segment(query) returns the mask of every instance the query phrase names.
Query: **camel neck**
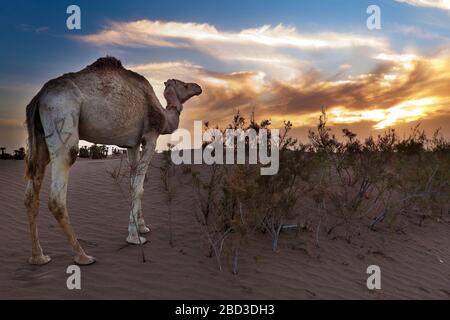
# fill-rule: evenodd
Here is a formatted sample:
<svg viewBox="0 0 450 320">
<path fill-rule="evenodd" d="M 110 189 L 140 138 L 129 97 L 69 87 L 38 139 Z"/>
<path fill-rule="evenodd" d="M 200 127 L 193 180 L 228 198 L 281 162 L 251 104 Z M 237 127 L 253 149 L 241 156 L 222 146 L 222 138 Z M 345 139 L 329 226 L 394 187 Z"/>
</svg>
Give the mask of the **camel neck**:
<svg viewBox="0 0 450 320">
<path fill-rule="evenodd" d="M 166 107 L 166 115 L 163 128 L 162 128 L 160 133 L 163 134 L 170 134 L 174 132 L 178 127 L 181 111 L 178 105 L 170 104 L 168 103 Z"/>
<path fill-rule="evenodd" d="M 178 111 L 178 107 L 177 106 L 172 104 L 173 105 L 167 105 L 166 110 L 170 111 L 174 110 L 179 116 L 181 113 L 181 111 Z"/>
<path fill-rule="evenodd" d="M 166 110 L 170 111 L 173 110 L 177 112 L 178 114 L 179 116 L 181 112 L 179 109 L 180 109 L 178 104 L 170 103 L 168 103 L 166 107 Z"/>
</svg>

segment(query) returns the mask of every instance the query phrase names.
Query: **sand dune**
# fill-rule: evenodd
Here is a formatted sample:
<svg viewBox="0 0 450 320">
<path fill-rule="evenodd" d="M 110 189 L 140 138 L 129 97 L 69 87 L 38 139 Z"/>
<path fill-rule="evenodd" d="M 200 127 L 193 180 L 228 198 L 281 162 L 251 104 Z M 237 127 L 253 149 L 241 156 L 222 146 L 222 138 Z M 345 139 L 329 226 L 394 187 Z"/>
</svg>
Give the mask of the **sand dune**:
<svg viewBox="0 0 450 320">
<path fill-rule="evenodd" d="M 157 168 L 152 169 L 146 187 L 143 205 L 147 222 L 151 224 L 151 232 L 147 237 L 149 242 L 143 246 L 148 262 L 142 263 L 139 247 L 126 245 L 128 206 L 106 170 L 118 165 L 118 160 L 90 161 L 78 159 L 71 172 L 68 197 L 69 214 L 74 227 L 86 251 L 97 258 L 97 264 L 82 268 L 82 289 L 70 291 L 66 287 L 66 267 L 73 263 L 69 246 L 59 227 L 47 208 L 49 173 L 46 178 L 41 197 L 41 212 L 39 218 L 41 242 L 45 252 L 54 260 L 46 266 L 32 266 L 27 263 L 30 252 L 30 240 L 23 198 L 25 183 L 23 178 L 24 166 L 23 161 L 0 161 L 0 299 L 29 299 L 33 298 L 80 299 L 92 298 L 103 299 L 119 298 L 124 299 L 358 299 L 450 299 L 450 224 L 444 220 L 440 223 L 428 221 L 421 227 L 411 224 L 403 234 L 382 230 L 361 235 L 350 244 L 340 239 L 332 240 L 325 235 L 321 236 L 320 248 L 314 244 L 314 235 L 308 232 L 287 232 L 281 235 L 278 253 L 271 252 L 271 239 L 262 234 L 245 246 L 241 255 L 239 276 L 231 275 L 229 263 L 224 263 L 224 270 L 218 272 L 214 258 L 207 258 L 207 244 L 194 218 L 192 189 L 188 185 L 189 179 L 180 174 L 173 209 L 173 229 L 175 248 L 169 247 L 168 216 Z M 366 267 L 372 264 L 380 265 L 382 272 L 382 290 L 370 291 L 366 288 Z"/>
</svg>

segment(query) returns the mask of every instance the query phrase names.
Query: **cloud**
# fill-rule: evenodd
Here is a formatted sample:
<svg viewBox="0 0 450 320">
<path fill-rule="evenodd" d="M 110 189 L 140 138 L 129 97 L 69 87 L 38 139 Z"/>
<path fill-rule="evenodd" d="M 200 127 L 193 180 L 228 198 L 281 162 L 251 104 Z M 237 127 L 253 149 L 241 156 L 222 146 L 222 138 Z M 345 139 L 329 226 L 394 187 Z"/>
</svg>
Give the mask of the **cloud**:
<svg viewBox="0 0 450 320">
<path fill-rule="evenodd" d="M 43 33 L 48 31 L 50 27 L 46 26 L 41 26 L 37 27 L 32 25 L 26 24 L 20 24 L 19 27 L 20 30 L 24 32 L 28 32 Z"/>
<path fill-rule="evenodd" d="M 267 76 L 264 72 L 246 71 L 225 73 L 212 71 L 186 60 L 128 65 L 126 67 L 144 75 L 151 82 L 164 106 L 163 89 L 163 82 L 170 78 L 177 78 L 184 81 L 199 83 L 203 89 L 203 94 L 187 102 L 182 115 L 180 128 L 191 129 L 193 120 L 210 121 L 211 125 L 226 126 L 237 109 L 247 117 L 254 111 L 258 120 L 271 119 L 274 127 L 281 127 L 284 120 L 291 120 L 295 127 L 294 133 L 304 135 L 306 129 L 315 126 L 322 106 L 326 106 L 329 117 L 329 124 L 336 129 L 344 127 L 356 128 L 361 135 L 389 127 L 402 128 L 407 131 L 407 126 L 422 120 L 425 128 L 430 132 L 444 124 L 445 134 L 449 135 L 447 123 L 442 119 L 450 119 L 450 51 L 443 51 L 435 56 L 421 56 L 417 54 L 388 52 L 376 54 L 372 57 L 377 64 L 369 72 L 336 80 L 325 77 L 322 73 L 314 69 L 302 72 L 294 79 L 287 81 L 280 81 Z M 20 132 L 24 136 L 23 121 L 5 117 L 0 119 L 0 127 L 6 132 Z M 162 149 L 168 141 L 168 137 L 162 137 L 157 148 Z M 341 68 L 346 70 L 352 66 L 346 65 Z"/>
<path fill-rule="evenodd" d="M 235 32 L 219 30 L 215 26 L 205 23 L 196 23 L 144 20 L 128 22 L 113 22 L 97 33 L 74 37 L 80 41 L 94 45 L 108 45 L 132 47 L 158 47 L 192 49 L 209 55 L 221 61 L 242 63 L 246 65 L 253 65 L 279 79 L 292 79 L 299 75 L 298 71 L 304 64 L 295 56 L 302 53 L 333 49 L 339 50 L 365 47 L 374 49 L 378 52 L 388 47 L 389 43 L 385 38 L 364 34 L 342 33 L 331 32 L 301 33 L 295 27 L 287 26 L 280 24 L 276 26 L 265 25 L 255 28 L 243 29 Z"/>
<path fill-rule="evenodd" d="M 310 84 L 297 86 L 290 84 L 279 84 L 273 88 L 278 96 L 284 98 L 276 110 L 287 117 L 291 115 L 298 124 L 307 124 L 316 117 L 318 109 L 322 106 L 326 106 L 330 114 L 330 121 L 334 123 L 353 123 L 366 121 L 372 123 L 373 129 L 381 129 L 388 126 L 393 126 L 398 123 L 414 121 L 423 118 L 431 118 L 445 113 L 449 114 L 448 107 L 450 100 L 450 94 L 447 90 L 450 86 L 450 56 L 447 54 L 429 58 L 409 54 L 401 55 L 393 55 L 385 54 L 375 57 L 381 60 L 377 67 L 369 73 L 350 78 L 345 81 L 325 81 L 317 77 Z M 300 115 L 295 116 L 296 110 Z"/>
<path fill-rule="evenodd" d="M 375 68 L 368 73 L 349 77 L 344 80 L 326 80 L 320 72 L 312 70 L 291 81 L 277 81 L 266 77 L 264 73 L 258 72 L 219 73 L 206 70 L 200 66 L 186 62 L 172 62 L 164 64 L 152 64 L 139 67 L 148 77 L 155 74 L 162 79 L 168 77 L 175 69 L 181 79 L 185 78 L 203 85 L 204 93 L 188 103 L 183 114 L 181 126 L 189 129 L 193 120 L 208 120 L 212 124 L 226 125 L 235 111 L 239 109 L 244 114 L 249 115 L 253 110 L 259 119 L 270 118 L 275 126 L 281 126 L 284 120 L 291 120 L 296 127 L 311 127 L 316 124 L 322 105 L 327 108 L 330 124 L 336 126 L 344 125 L 348 126 L 366 123 L 366 129 L 379 130 L 425 119 L 429 122 L 450 115 L 450 94 L 448 90 L 450 86 L 450 55 L 447 51 L 435 56 L 428 57 L 407 53 L 403 54 L 386 53 L 373 56 L 378 63 Z"/>
<path fill-rule="evenodd" d="M 373 126 L 374 129 L 383 129 L 394 125 L 400 122 L 406 123 L 416 121 L 431 115 L 442 108 L 437 102 L 435 98 L 422 98 L 424 99 L 408 100 L 394 106 L 384 109 L 372 109 L 356 111 L 348 110 L 344 108 L 336 107 L 331 108 L 328 112 L 330 117 L 332 118 L 332 122 L 336 124 L 349 124 L 357 122 L 376 122 Z"/>
<path fill-rule="evenodd" d="M 305 49 L 340 48 L 357 47 L 361 46 L 377 48 L 383 47 L 387 44 L 384 39 L 360 35 L 337 33 L 332 32 L 312 34 L 301 34 L 293 27 L 287 27 L 281 24 L 274 27 L 267 25 L 251 29 L 244 29 L 238 32 L 231 32 L 219 31 L 214 26 L 207 24 L 140 20 L 132 22 L 114 22 L 99 33 L 77 37 L 79 40 L 98 45 L 112 44 L 126 46 L 151 46 L 174 47 L 180 48 L 185 47 L 202 47 L 202 44 L 228 44 L 252 46 L 256 45 L 260 46 Z"/>
<path fill-rule="evenodd" d="M 421 39 L 438 41 L 445 44 L 450 42 L 450 38 L 447 37 L 439 34 L 427 31 L 421 28 L 414 26 L 410 26 L 400 25 L 397 27 L 397 31 L 402 34 L 407 35 L 411 35 L 417 38 Z"/>
<path fill-rule="evenodd" d="M 41 26 L 43 27 L 39 27 L 35 29 L 35 32 L 38 33 L 47 32 L 49 29 L 49 27 L 45 26 Z"/>
<path fill-rule="evenodd" d="M 152 85 L 160 101 L 164 101 L 163 94 L 164 86 L 163 82 L 171 78 L 176 78 L 186 82 L 197 82 L 203 87 L 203 93 L 200 97 L 188 102 L 188 109 L 191 110 L 184 115 L 184 120 L 200 120 L 205 118 L 203 116 L 199 118 L 199 115 L 207 115 L 208 118 L 217 122 L 221 122 L 227 119 L 234 108 L 241 108 L 259 100 L 258 95 L 267 89 L 268 84 L 264 73 L 247 71 L 240 72 L 226 73 L 215 72 L 207 70 L 200 66 L 187 61 L 173 61 L 169 62 L 141 64 L 137 65 L 127 65 L 126 67 L 145 76 Z"/>
<path fill-rule="evenodd" d="M 400 2 L 419 7 L 428 7 L 441 9 L 450 11 L 450 0 L 397 0 L 395 1 Z"/>
<path fill-rule="evenodd" d="M 23 128 L 24 126 L 24 122 L 23 120 L 6 118 L 0 118 L 0 127 L 17 128 Z"/>
<path fill-rule="evenodd" d="M 185 82 L 190 82 L 199 79 L 204 71 L 202 67 L 194 64 L 188 61 L 169 61 L 171 62 L 153 63 L 127 65 L 126 67 L 146 77 L 152 85 L 159 99 L 163 99 L 164 82 L 169 79 L 173 78 L 181 80 Z"/>
</svg>

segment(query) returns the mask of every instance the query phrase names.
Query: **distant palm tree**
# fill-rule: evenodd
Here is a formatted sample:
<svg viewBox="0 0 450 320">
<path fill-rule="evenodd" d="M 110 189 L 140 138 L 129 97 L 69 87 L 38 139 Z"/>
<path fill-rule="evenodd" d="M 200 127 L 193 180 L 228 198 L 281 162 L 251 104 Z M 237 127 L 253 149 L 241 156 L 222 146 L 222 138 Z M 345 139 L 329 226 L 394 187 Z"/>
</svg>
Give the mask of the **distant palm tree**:
<svg viewBox="0 0 450 320">
<path fill-rule="evenodd" d="M 101 152 L 104 158 L 107 158 L 109 152 L 109 148 L 105 145 L 102 145 L 101 148 Z"/>
<path fill-rule="evenodd" d="M 89 150 L 87 146 L 83 146 L 79 151 L 79 157 L 82 158 L 89 158 L 90 156 Z"/>
<path fill-rule="evenodd" d="M 19 160 L 23 160 L 25 157 L 25 149 L 22 147 L 17 150 L 14 150 L 14 159 Z"/>
<path fill-rule="evenodd" d="M 1 147 L 0 149 L 1 151 L 1 155 L 4 156 L 6 148 L 5 147 Z"/>
</svg>

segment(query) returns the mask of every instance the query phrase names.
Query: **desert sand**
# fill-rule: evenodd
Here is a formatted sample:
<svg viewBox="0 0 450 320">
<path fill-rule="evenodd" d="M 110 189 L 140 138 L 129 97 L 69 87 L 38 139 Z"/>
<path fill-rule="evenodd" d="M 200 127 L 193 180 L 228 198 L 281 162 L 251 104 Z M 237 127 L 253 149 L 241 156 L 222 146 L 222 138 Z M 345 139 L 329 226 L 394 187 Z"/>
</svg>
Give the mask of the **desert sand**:
<svg viewBox="0 0 450 320">
<path fill-rule="evenodd" d="M 338 238 L 320 236 L 320 247 L 316 246 L 313 233 L 305 231 L 283 233 L 280 238 L 278 252 L 272 252 L 270 236 L 261 234 L 255 235 L 256 239 L 244 247 L 240 257 L 238 275 L 233 275 L 224 252 L 224 271 L 218 271 L 214 258 L 207 257 L 208 245 L 194 217 L 195 204 L 188 178 L 179 173 L 173 207 L 173 228 L 174 248 L 169 246 L 168 214 L 158 169 L 152 168 L 145 186 L 143 203 L 144 213 L 151 230 L 147 237 L 149 242 L 143 246 L 147 261 L 143 264 L 139 247 L 125 244 L 129 214 L 128 205 L 106 170 L 118 165 L 119 160 L 78 160 L 71 171 L 68 196 L 69 215 L 75 230 L 87 253 L 96 257 L 97 261 L 94 265 L 81 267 L 81 290 L 68 290 L 66 286 L 66 268 L 73 263 L 69 246 L 59 226 L 47 208 L 49 177 L 48 171 L 41 195 L 41 209 L 39 220 L 41 243 L 45 253 L 54 259 L 46 266 L 32 266 L 27 263 L 31 251 L 26 212 L 22 201 L 26 182 L 23 176 L 25 164 L 21 161 L 0 161 L 0 299 L 314 299 L 450 299 L 450 216 L 439 222 L 426 220 L 422 226 L 411 224 L 402 233 L 384 229 L 364 232 L 350 243 Z M 380 266 L 382 290 L 369 291 L 366 286 L 366 268 L 373 264 Z"/>
</svg>

